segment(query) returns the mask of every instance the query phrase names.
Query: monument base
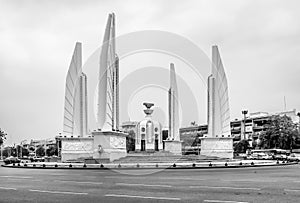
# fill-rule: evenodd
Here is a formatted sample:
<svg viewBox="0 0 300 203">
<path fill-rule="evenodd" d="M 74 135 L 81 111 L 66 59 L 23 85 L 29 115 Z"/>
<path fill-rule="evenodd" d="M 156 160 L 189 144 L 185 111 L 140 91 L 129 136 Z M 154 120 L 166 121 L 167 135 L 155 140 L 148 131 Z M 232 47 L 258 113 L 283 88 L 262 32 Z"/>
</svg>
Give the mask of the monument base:
<svg viewBox="0 0 300 203">
<path fill-rule="evenodd" d="M 94 150 L 93 154 L 93 158 L 97 160 L 105 159 L 109 159 L 111 161 L 127 156 L 126 145 L 126 138 L 127 134 L 121 132 L 109 131 L 94 131 L 96 132 L 92 132 L 92 134 L 94 138 L 94 144 L 93 148 Z"/>
<path fill-rule="evenodd" d="M 203 137 L 205 138 L 201 138 L 201 149 L 200 153 L 201 155 L 210 156 L 215 156 L 221 158 L 233 159 L 233 138 L 227 137 L 218 138 L 216 137 Z"/>
<path fill-rule="evenodd" d="M 59 140 L 61 143 L 60 156 L 61 154 L 61 161 L 64 162 L 69 161 L 67 160 L 72 160 L 88 158 L 93 156 L 93 138 L 87 137 L 60 137 Z"/>
<path fill-rule="evenodd" d="M 165 149 L 164 150 L 174 154 L 177 155 L 182 155 L 182 143 L 181 141 L 169 140 L 164 140 L 165 145 Z"/>
</svg>

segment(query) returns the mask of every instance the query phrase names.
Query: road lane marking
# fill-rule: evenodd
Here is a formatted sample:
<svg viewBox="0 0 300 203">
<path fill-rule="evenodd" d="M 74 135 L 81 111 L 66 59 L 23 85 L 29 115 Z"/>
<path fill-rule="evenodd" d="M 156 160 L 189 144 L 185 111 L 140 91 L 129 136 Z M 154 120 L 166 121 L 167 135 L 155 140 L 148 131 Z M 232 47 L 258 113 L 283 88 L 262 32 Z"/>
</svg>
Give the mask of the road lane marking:
<svg viewBox="0 0 300 203">
<path fill-rule="evenodd" d="M 53 191 L 39 190 L 30 190 L 28 191 L 35 192 L 45 193 L 60 194 L 65 194 L 80 195 L 88 195 L 88 193 L 71 192 L 63 191 Z"/>
<path fill-rule="evenodd" d="M 217 189 L 227 189 L 242 190 L 262 190 L 259 188 L 243 188 L 235 187 L 219 186 L 189 186 L 189 188 L 202 188 Z"/>
<path fill-rule="evenodd" d="M 122 197 L 133 198 L 148 199 L 166 200 L 173 200 L 178 201 L 182 200 L 180 198 L 168 197 L 161 197 L 145 196 L 139 196 L 127 195 L 111 194 L 107 194 L 104 196 L 109 197 Z"/>
<path fill-rule="evenodd" d="M 34 177 L 24 176 L 0 176 L 0 177 L 7 178 L 15 178 L 28 179 L 32 178 Z"/>
<path fill-rule="evenodd" d="M 12 178 L 11 178 L 7 181 L 24 181 L 24 179 Z M 31 179 L 26 179 L 26 181 L 29 181 L 38 182 L 43 180 Z"/>
<path fill-rule="evenodd" d="M 233 201 L 219 200 L 204 200 L 204 202 L 217 203 L 249 203 L 247 202 Z"/>
<path fill-rule="evenodd" d="M 104 183 L 100 182 L 87 182 L 73 181 L 58 180 L 55 180 L 55 182 L 64 182 L 68 183 L 69 181 L 69 183 L 84 184 L 93 184 L 100 185 Z"/>
<path fill-rule="evenodd" d="M 0 189 L 7 190 L 18 190 L 16 188 L 12 188 L 4 187 L 0 187 Z"/>
<path fill-rule="evenodd" d="M 116 183 L 116 185 L 131 186 L 138 186 L 153 187 L 168 187 L 169 188 L 173 186 L 169 185 L 154 185 L 142 184 L 138 184 L 124 183 Z"/>
<path fill-rule="evenodd" d="M 221 179 L 221 181 L 232 182 L 278 182 L 275 180 L 250 180 L 246 179 L 238 180 L 233 180 Z"/>
<path fill-rule="evenodd" d="M 81 176 L 81 174 L 47 174 L 45 175 L 58 176 Z M 43 173 L 42 175 L 44 175 Z"/>
<path fill-rule="evenodd" d="M 184 178 L 170 177 L 156 177 L 159 179 L 162 179 L 166 180 L 164 179 L 171 180 L 190 180 L 201 181 L 212 180 L 214 179 L 204 179 L 190 178 Z"/>
<path fill-rule="evenodd" d="M 291 192 L 300 192 L 300 189 L 284 189 L 284 191 Z"/>
<path fill-rule="evenodd" d="M 175 178 L 171 177 L 161 177 L 157 176 L 159 177 L 152 177 L 153 179 L 166 180 L 187 180 L 202 181 L 211 180 L 211 179 L 204 179 L 188 178 L 179 178 L 173 177 Z M 140 176 L 130 176 L 126 177 L 122 176 L 107 176 L 102 178 L 111 179 L 115 179 L 113 178 L 122 179 L 133 179 L 131 178 L 140 179 L 146 179 L 146 177 Z M 212 181 L 213 180 L 215 179 L 212 179 Z"/>
</svg>

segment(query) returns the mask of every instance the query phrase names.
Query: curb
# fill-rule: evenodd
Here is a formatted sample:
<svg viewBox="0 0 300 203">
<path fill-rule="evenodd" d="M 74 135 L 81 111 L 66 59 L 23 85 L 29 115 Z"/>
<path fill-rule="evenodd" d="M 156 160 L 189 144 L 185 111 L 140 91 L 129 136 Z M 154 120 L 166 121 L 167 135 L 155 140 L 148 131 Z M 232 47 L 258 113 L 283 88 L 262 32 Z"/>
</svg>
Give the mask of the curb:
<svg viewBox="0 0 300 203">
<path fill-rule="evenodd" d="M 114 164 L 115 165 L 107 164 L 68 164 L 63 164 L 65 165 L 55 163 L 53 164 L 47 164 L 42 163 L 36 164 L 37 163 L 29 164 L 17 164 L 1 165 L 2 167 L 11 168 L 34 169 L 60 169 L 83 170 L 112 170 L 110 169 L 119 170 L 128 170 L 159 169 L 175 169 L 173 170 L 180 169 L 213 169 L 236 168 L 250 168 L 274 166 L 282 166 L 295 165 L 299 162 L 279 163 L 271 163 L 265 164 L 250 162 L 252 163 L 245 163 L 241 165 L 239 164 L 243 162 L 236 163 L 233 165 L 227 162 L 222 164 L 215 164 L 210 163 L 203 166 L 205 164 L 197 164 L 193 163 L 185 164 L 180 163 L 166 164 L 155 164 L 155 166 L 149 165 L 150 164 L 145 165 L 141 164 L 130 165 Z"/>
</svg>

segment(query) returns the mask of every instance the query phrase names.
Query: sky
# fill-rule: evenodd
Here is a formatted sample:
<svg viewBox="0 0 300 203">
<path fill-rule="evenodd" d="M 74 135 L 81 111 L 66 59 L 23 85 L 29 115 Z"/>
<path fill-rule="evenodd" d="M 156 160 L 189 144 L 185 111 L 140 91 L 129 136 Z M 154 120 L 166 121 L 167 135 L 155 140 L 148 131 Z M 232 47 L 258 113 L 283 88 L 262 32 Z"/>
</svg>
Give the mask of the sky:
<svg viewBox="0 0 300 203">
<path fill-rule="evenodd" d="M 26 0 L 0 0 L 0 128 L 8 134 L 6 144 L 18 143 L 23 140 L 52 138 L 62 131 L 65 79 L 75 44 L 79 40 L 83 45 L 83 63 L 101 44 L 108 13 L 113 12 L 117 15 L 117 35 L 123 35 L 127 33 L 144 30 L 160 30 L 178 34 L 190 40 L 199 47 L 210 57 L 211 53 L 211 46 L 217 44 L 219 48 L 228 79 L 231 118 L 242 118 L 241 110 L 246 109 L 250 112 L 262 111 L 267 112 L 278 112 L 284 110 L 284 96 L 286 100 L 286 109 L 295 109 L 300 110 L 299 80 L 300 72 L 300 45 L 300 2 L 296 0 L 283 1 L 279 0 L 191 0 L 187 1 L 171 0 L 160 1 L 156 0 L 130 0 L 126 1 L 118 0 L 105 1 L 99 0 Z M 204 123 L 206 119 L 204 115 L 200 115 L 196 122 L 200 124 Z"/>
</svg>

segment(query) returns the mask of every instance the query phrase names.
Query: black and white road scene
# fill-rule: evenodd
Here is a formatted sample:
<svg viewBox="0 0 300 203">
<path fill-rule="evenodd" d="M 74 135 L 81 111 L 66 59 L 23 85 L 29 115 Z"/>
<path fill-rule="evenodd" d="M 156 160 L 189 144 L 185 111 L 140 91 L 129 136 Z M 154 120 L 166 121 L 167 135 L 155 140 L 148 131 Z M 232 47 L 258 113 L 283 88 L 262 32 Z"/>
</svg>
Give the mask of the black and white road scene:
<svg viewBox="0 0 300 203">
<path fill-rule="evenodd" d="M 281 1 L 277 0 L 198 0 L 184 1 L 176 0 L 114 1 L 96 0 L 0 0 L 0 202 L 171 202 L 258 203 L 262 202 L 295 203 L 300 202 L 300 120 L 299 69 L 300 3 L 296 0 Z"/>
</svg>

